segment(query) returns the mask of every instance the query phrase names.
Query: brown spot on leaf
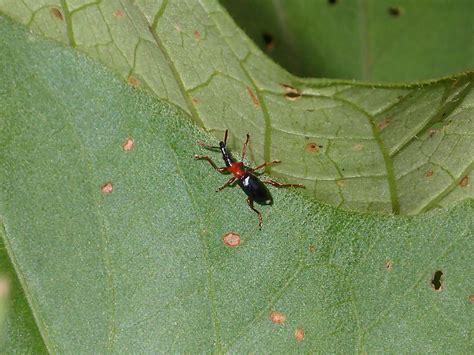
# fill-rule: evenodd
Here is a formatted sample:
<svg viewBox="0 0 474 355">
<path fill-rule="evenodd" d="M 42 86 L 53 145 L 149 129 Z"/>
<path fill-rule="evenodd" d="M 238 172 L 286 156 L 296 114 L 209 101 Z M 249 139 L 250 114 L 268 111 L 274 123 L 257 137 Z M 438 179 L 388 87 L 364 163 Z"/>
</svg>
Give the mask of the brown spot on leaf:
<svg viewBox="0 0 474 355">
<path fill-rule="evenodd" d="M 296 341 L 300 342 L 304 340 L 305 334 L 304 329 L 300 327 L 299 327 L 295 329 L 295 333 L 294 334 Z"/>
<path fill-rule="evenodd" d="M 137 78 L 133 76 L 129 76 L 128 78 L 128 82 L 131 86 L 135 87 L 139 87 L 140 86 L 140 82 Z"/>
<path fill-rule="evenodd" d="M 122 147 L 124 151 L 129 151 L 133 149 L 134 145 L 134 140 L 130 137 L 128 137 L 126 141 L 122 144 Z"/>
<path fill-rule="evenodd" d="M 311 152 L 318 152 L 323 146 L 316 144 L 318 143 L 311 142 L 307 144 L 306 143 L 305 149 L 306 151 Z"/>
<path fill-rule="evenodd" d="M 460 180 L 459 185 L 462 188 L 464 188 L 469 185 L 469 178 L 467 175 L 465 176 Z"/>
<path fill-rule="evenodd" d="M 113 12 L 113 16 L 116 18 L 120 19 L 124 17 L 125 15 L 124 11 L 123 11 L 119 9 Z"/>
<path fill-rule="evenodd" d="M 425 174 L 426 177 L 430 177 L 433 176 L 434 173 L 433 170 L 428 170 Z"/>
<path fill-rule="evenodd" d="M 384 264 L 384 268 L 388 271 L 389 271 L 389 272 L 393 270 L 393 262 L 390 260 L 386 260 Z"/>
<path fill-rule="evenodd" d="M 108 194 L 113 192 L 113 186 L 112 182 L 107 182 L 103 184 L 102 184 L 100 188 L 102 193 Z"/>
<path fill-rule="evenodd" d="M 195 105 L 199 104 L 200 100 L 195 97 L 192 97 L 192 101 L 194 105 Z"/>
<path fill-rule="evenodd" d="M 194 37 L 196 41 L 199 41 L 201 38 L 201 33 L 199 31 L 195 30 L 194 33 Z"/>
<path fill-rule="evenodd" d="M 380 130 L 382 130 L 386 128 L 390 125 L 391 121 L 391 119 L 390 118 L 386 118 L 378 124 L 379 131 Z"/>
<path fill-rule="evenodd" d="M 310 244 L 309 247 L 309 251 L 311 252 L 315 252 L 316 250 L 316 246 L 314 244 Z"/>
<path fill-rule="evenodd" d="M 222 238 L 225 244 L 230 247 L 236 247 L 240 245 L 240 241 L 241 239 L 239 234 L 235 232 L 228 232 Z"/>
<path fill-rule="evenodd" d="M 272 311 L 270 314 L 269 318 L 273 323 L 280 324 L 284 324 L 286 320 L 286 316 L 282 313 L 276 311 Z"/>
<path fill-rule="evenodd" d="M 469 295 L 469 301 L 472 303 L 474 303 L 474 294 L 470 294 L 472 295 Z"/>
<path fill-rule="evenodd" d="M 57 19 L 61 21 L 64 21 L 64 17 L 60 9 L 56 7 L 51 7 L 50 10 L 50 14 Z"/>
<path fill-rule="evenodd" d="M 429 129 L 428 132 L 428 134 L 430 138 L 434 136 L 438 131 L 439 130 L 433 129 Z"/>
<path fill-rule="evenodd" d="M 246 88 L 249 95 L 254 105 L 254 106 L 259 107 L 260 105 L 260 104 L 252 89 L 251 88 L 247 86 Z"/>
</svg>

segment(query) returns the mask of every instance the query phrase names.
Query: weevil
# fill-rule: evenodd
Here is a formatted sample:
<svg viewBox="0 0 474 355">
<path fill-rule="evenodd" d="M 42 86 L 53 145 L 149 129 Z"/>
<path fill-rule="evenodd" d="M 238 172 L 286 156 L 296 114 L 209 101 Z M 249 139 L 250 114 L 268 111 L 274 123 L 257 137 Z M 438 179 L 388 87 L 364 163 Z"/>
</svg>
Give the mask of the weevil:
<svg viewBox="0 0 474 355">
<path fill-rule="evenodd" d="M 225 130 L 224 140 L 219 142 L 219 146 L 212 146 L 202 142 L 198 142 L 199 145 L 212 150 L 219 149 L 226 167 L 218 167 L 208 156 L 200 155 L 195 155 L 194 158 L 198 160 L 205 160 L 217 171 L 222 174 L 230 173 L 233 175 L 226 183 L 216 190 L 217 193 L 225 188 L 232 185 L 236 182 L 247 195 L 247 203 L 250 209 L 257 214 L 259 222 L 259 229 L 263 224 L 263 220 L 261 212 L 254 207 L 254 202 L 263 205 L 272 205 L 273 199 L 265 184 L 268 184 L 279 188 L 284 187 L 290 187 L 303 188 L 306 186 L 299 184 L 283 184 L 270 179 L 261 180 L 253 173 L 260 169 L 280 163 L 280 160 L 275 160 L 263 163 L 253 168 L 245 167 L 243 161 L 245 158 L 250 137 L 248 133 L 242 148 L 241 161 L 236 161 L 229 152 L 227 148 L 227 144 L 228 130 Z"/>
</svg>

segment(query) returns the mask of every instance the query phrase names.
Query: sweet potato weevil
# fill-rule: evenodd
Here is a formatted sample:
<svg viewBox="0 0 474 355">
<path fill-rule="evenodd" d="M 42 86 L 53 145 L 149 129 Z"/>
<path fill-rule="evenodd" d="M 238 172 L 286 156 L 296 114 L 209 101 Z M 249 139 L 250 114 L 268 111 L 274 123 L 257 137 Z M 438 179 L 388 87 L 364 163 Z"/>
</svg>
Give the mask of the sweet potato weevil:
<svg viewBox="0 0 474 355">
<path fill-rule="evenodd" d="M 212 150 L 219 149 L 226 167 L 218 167 L 208 156 L 198 155 L 193 156 L 195 159 L 208 161 L 211 166 L 217 171 L 222 174 L 229 173 L 233 175 L 227 182 L 216 191 L 220 191 L 237 181 L 238 184 L 247 195 L 247 204 L 258 216 L 260 230 L 263 223 L 262 213 L 254 207 L 254 202 L 264 205 L 269 205 L 273 203 L 272 196 L 264 184 L 268 184 L 277 187 L 293 187 L 304 188 L 304 185 L 298 184 L 283 184 L 269 179 L 261 180 L 253 173 L 257 170 L 261 169 L 265 167 L 280 163 L 282 161 L 275 160 L 261 164 L 254 168 L 248 168 L 244 166 L 243 161 L 245 158 L 248 142 L 250 137 L 248 133 L 242 149 L 242 161 L 237 161 L 231 156 L 226 147 L 227 142 L 228 130 L 225 130 L 224 141 L 219 141 L 219 146 L 211 146 L 201 142 L 197 142 L 201 146 Z"/>
</svg>

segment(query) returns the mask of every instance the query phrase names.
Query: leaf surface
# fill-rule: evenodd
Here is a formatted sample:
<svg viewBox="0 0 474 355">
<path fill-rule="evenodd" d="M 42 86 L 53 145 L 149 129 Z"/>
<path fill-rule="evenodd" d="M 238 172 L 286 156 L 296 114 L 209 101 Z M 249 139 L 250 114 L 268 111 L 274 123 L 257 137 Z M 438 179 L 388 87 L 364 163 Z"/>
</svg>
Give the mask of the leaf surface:
<svg viewBox="0 0 474 355">
<path fill-rule="evenodd" d="M 471 200 L 415 217 L 376 216 L 344 211 L 314 202 L 295 191 L 272 190 L 276 205 L 261 207 L 265 226 L 259 231 L 254 213 L 247 208 L 243 192 L 233 187 L 219 194 L 213 191 L 226 180 L 203 162 L 194 161 L 193 154 L 202 152 L 196 140 L 215 141 L 192 125 L 180 110 L 130 87 L 87 58 L 25 31 L 2 16 L 0 26 L 3 42 L 0 54 L 0 137 L 0 215 L 4 227 L 0 232 L 24 294 L 15 296 L 22 311 L 29 311 L 48 351 L 56 353 L 119 352 L 274 352 L 434 352 L 444 349 L 454 352 L 472 352 L 472 267 L 473 205 Z M 231 248 L 223 242 L 223 235 L 231 231 L 240 234 L 240 246 Z M 11 326 L 34 333 L 34 327 L 11 317 Z M 39 345 L 36 338 L 31 337 L 31 349 Z M 442 273 L 438 281 L 431 281 L 438 271 Z M 15 344 L 7 344 L 7 349 L 15 349 Z"/>
<path fill-rule="evenodd" d="M 230 129 L 233 149 L 241 146 L 246 133 L 251 132 L 250 160 L 254 163 L 279 159 L 288 163 L 268 170 L 272 175 L 292 182 L 305 184 L 307 194 L 332 205 L 351 210 L 401 214 L 415 214 L 474 197 L 474 185 L 465 182 L 472 181 L 474 114 L 473 74 L 469 73 L 438 81 L 406 85 L 375 85 L 336 80 L 302 79 L 292 76 L 269 60 L 235 24 L 216 1 L 185 2 L 113 1 L 94 2 L 80 1 L 38 1 L 33 4 L 4 0 L 0 9 L 18 21 L 27 24 L 33 30 L 72 46 L 103 63 L 126 79 L 131 85 L 140 87 L 186 111 L 197 124 L 221 138 L 225 129 Z"/>
</svg>

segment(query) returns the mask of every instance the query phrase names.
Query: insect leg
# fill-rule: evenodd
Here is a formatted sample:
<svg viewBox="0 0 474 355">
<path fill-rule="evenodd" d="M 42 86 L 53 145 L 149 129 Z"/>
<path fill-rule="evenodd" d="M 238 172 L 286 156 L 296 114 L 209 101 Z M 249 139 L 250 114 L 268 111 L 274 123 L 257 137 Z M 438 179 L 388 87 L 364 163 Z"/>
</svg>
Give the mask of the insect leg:
<svg viewBox="0 0 474 355">
<path fill-rule="evenodd" d="M 249 196 L 247 199 L 247 203 L 250 208 L 255 212 L 257 213 L 259 221 L 259 229 L 261 229 L 263 224 L 263 219 L 261 214 L 258 210 L 254 208 L 253 199 L 253 198 Z"/>
<path fill-rule="evenodd" d="M 218 146 L 212 146 L 206 143 L 201 141 L 197 141 L 197 144 L 207 149 L 212 150 L 217 150 L 221 148 Z"/>
<path fill-rule="evenodd" d="M 258 166 L 257 167 L 248 169 L 249 172 L 251 173 L 257 170 L 265 167 L 274 165 L 282 162 L 279 160 L 274 160 L 270 162 L 266 162 L 262 164 L 261 164 Z"/>
<path fill-rule="evenodd" d="M 207 156 L 196 155 L 193 157 L 197 160 L 204 160 L 208 161 L 213 168 L 217 171 L 221 173 L 223 173 L 227 172 L 227 168 L 225 167 L 221 168 L 217 167 L 215 163 Z"/>
<path fill-rule="evenodd" d="M 230 178 L 223 186 L 222 186 L 215 191 L 218 192 L 222 190 L 228 186 L 229 186 L 233 183 L 234 183 L 237 178 L 235 177 Z"/>
<path fill-rule="evenodd" d="M 271 180 L 262 180 L 263 183 L 269 184 L 276 187 L 280 188 L 293 187 L 301 188 L 305 188 L 305 186 L 301 184 L 284 184 Z"/>
<path fill-rule="evenodd" d="M 246 135 L 246 140 L 242 148 L 242 162 L 245 159 L 246 151 L 249 140 L 249 134 Z"/>
</svg>

